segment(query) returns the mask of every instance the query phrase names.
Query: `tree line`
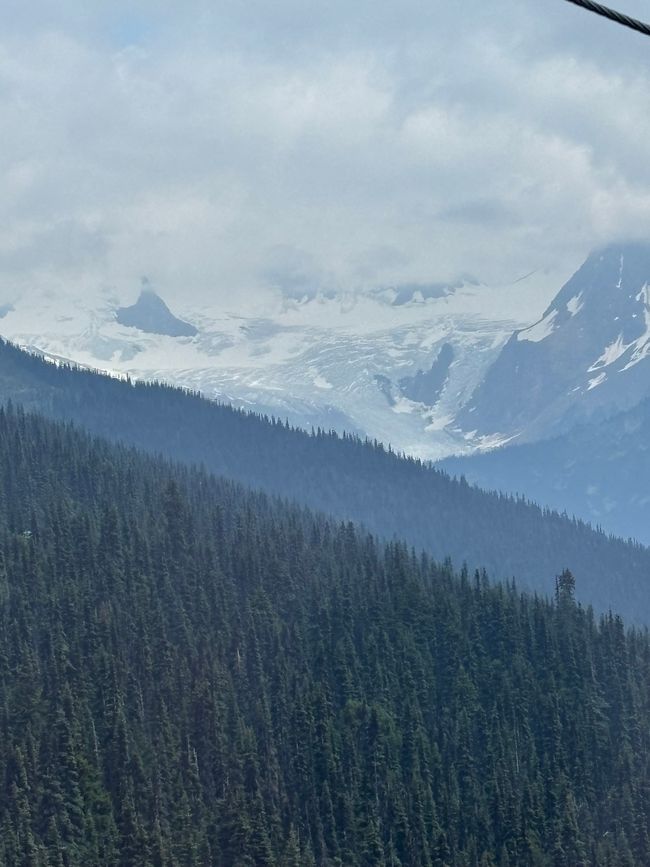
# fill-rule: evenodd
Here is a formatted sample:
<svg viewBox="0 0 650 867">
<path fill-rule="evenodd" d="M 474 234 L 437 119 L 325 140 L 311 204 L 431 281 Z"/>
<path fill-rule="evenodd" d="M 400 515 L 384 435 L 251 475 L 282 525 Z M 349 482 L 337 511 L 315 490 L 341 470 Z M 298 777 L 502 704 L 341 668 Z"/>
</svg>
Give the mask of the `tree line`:
<svg viewBox="0 0 650 867">
<path fill-rule="evenodd" d="M 383 539 L 401 539 L 442 561 L 449 556 L 455 563 L 486 569 L 493 577 L 506 580 L 515 577 L 522 587 L 545 594 L 552 591 L 553 577 L 569 563 L 578 579 L 577 592 L 581 601 L 603 614 L 611 608 L 633 623 L 650 624 L 650 550 L 634 543 L 612 538 L 580 521 L 530 503 L 522 498 L 486 493 L 414 459 L 399 456 L 379 443 L 323 430 L 305 433 L 282 422 L 246 413 L 170 386 L 154 383 L 132 383 L 61 364 L 55 365 L 0 340 L 0 401 L 10 400 L 58 420 L 71 420 L 98 435 L 182 462 L 204 466 L 208 470 L 248 486 L 293 500 L 341 520 L 357 522 Z"/>
</svg>

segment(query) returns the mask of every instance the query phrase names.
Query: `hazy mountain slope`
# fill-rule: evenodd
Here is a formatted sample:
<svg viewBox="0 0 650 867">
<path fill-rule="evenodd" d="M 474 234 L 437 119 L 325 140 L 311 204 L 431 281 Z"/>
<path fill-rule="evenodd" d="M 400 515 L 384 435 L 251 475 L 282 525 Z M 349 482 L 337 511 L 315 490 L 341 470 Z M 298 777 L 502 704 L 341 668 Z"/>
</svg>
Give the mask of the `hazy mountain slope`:
<svg viewBox="0 0 650 867">
<path fill-rule="evenodd" d="M 650 399 L 631 409 L 595 424 L 584 424 L 559 437 L 534 443 L 508 447 L 484 455 L 445 459 L 438 466 L 453 474 L 464 475 L 468 480 L 484 488 L 525 494 L 537 502 L 583 517 L 611 532 L 624 536 L 632 536 L 650 545 Z"/>
<path fill-rule="evenodd" d="M 593 254 L 563 288 L 537 324 L 514 334 L 488 371 L 480 386 L 457 418 L 458 425 L 480 437 L 513 438 L 515 443 L 485 455 L 447 458 L 440 466 L 486 488 L 522 494 L 543 504 L 578 515 L 615 533 L 650 542 L 650 463 L 648 459 L 650 375 L 650 244 L 614 245 Z"/>
<path fill-rule="evenodd" d="M 583 525 L 525 504 L 475 490 L 413 460 L 403 460 L 373 444 L 326 434 L 309 436 L 168 387 L 130 383 L 84 371 L 59 367 L 5 344 L 0 344 L 0 397 L 14 399 L 57 418 L 73 419 L 96 433 L 184 461 L 204 464 L 208 469 L 243 483 L 277 493 L 341 518 L 362 522 L 372 531 L 391 539 L 395 534 L 441 559 L 449 555 L 457 565 L 466 560 L 471 568 L 484 565 L 493 577 L 516 577 L 523 585 L 549 593 L 554 577 L 567 565 L 577 574 L 579 597 L 602 611 L 612 607 L 634 621 L 650 622 L 650 550 L 611 539 Z"/>
<path fill-rule="evenodd" d="M 536 324 L 515 333 L 505 346 L 471 399 L 457 415 L 456 424 L 462 429 L 484 437 L 517 437 L 518 441 L 528 441 L 556 435 L 583 421 L 600 419 L 617 411 L 632 407 L 650 394 L 650 245 L 646 244 L 613 245 L 592 254 L 563 288 Z"/>
</svg>

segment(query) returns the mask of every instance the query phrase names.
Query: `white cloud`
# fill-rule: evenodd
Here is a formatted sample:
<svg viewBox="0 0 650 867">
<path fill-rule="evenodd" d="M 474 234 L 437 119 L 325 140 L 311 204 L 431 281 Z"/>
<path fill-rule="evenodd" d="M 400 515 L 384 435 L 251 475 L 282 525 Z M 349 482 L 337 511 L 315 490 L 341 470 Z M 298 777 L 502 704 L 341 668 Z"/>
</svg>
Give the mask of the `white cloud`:
<svg viewBox="0 0 650 867">
<path fill-rule="evenodd" d="M 402 4 L 255 2 L 98 4 L 40 2 L 16 5 L 0 46 L 0 109 L 4 142 L 0 157 L 0 296 L 34 283 L 108 285 L 125 296 L 136 291 L 139 275 L 146 272 L 165 292 L 226 297 L 283 282 L 291 293 L 317 285 L 351 288 L 361 283 L 430 282 L 470 271 L 487 281 L 506 282 L 538 267 L 566 274 L 593 245 L 615 238 L 650 235 L 650 188 L 647 41 L 567 5 L 508 0 L 454 4 L 411 0 Z M 644 4 L 630 0 L 625 11 L 642 16 Z"/>
</svg>

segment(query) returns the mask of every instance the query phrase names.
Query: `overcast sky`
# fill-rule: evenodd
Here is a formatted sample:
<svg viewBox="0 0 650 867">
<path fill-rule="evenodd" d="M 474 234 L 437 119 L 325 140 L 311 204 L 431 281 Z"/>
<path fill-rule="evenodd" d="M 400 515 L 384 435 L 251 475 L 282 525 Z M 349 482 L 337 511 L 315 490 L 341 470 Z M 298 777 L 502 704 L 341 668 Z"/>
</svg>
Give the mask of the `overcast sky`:
<svg viewBox="0 0 650 867">
<path fill-rule="evenodd" d="M 232 299 L 278 285 L 290 292 L 447 280 L 469 273 L 488 283 L 507 283 L 533 269 L 569 272 L 592 247 L 619 238 L 650 238 L 650 41 L 558 0 L 371 0 L 185 0 L 146 2 L 111 0 L 3 0 L 0 33 L 0 294 L 7 297 L 29 285 L 112 287 L 123 297 L 136 292 L 143 273 L 168 297 Z M 650 20 L 648 0 L 615 0 L 620 9 Z"/>
</svg>

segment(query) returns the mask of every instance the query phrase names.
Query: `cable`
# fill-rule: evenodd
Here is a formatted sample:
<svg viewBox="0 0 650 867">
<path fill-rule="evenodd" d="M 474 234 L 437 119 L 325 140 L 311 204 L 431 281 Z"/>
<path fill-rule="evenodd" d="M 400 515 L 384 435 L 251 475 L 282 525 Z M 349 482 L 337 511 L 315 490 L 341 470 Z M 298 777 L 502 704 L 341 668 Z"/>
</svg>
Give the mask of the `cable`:
<svg viewBox="0 0 650 867">
<path fill-rule="evenodd" d="M 567 0 L 567 1 L 603 17 L 634 30 L 647 36 L 650 36 L 650 25 L 595 2 L 591 0 Z"/>
</svg>

